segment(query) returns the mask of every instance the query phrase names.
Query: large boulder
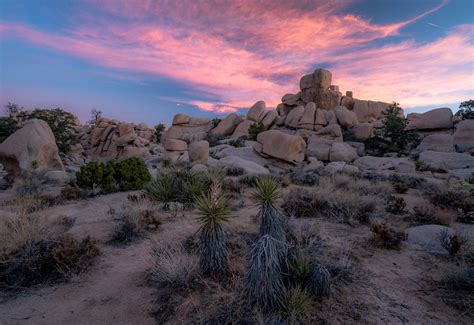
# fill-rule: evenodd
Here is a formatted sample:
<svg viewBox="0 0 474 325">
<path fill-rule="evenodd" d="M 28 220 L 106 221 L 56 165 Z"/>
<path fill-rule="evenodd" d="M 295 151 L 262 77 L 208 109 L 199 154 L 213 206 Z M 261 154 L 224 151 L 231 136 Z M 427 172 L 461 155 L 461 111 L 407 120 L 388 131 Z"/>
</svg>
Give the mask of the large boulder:
<svg viewBox="0 0 474 325">
<path fill-rule="evenodd" d="M 250 120 L 256 122 L 260 122 L 261 120 L 264 116 L 266 108 L 266 105 L 264 101 L 258 101 L 250 108 L 247 114 L 247 120 Z"/>
<path fill-rule="evenodd" d="M 176 139 L 166 139 L 163 145 L 164 149 L 165 149 L 168 151 L 186 151 L 188 148 L 188 146 L 186 142 L 182 140 Z"/>
<path fill-rule="evenodd" d="M 300 136 L 291 135 L 275 130 L 261 132 L 257 137 L 257 141 L 262 145 L 262 153 L 272 157 L 278 158 L 290 162 L 301 162 L 305 159 L 306 143 Z"/>
<path fill-rule="evenodd" d="M 254 124 L 255 122 L 251 120 L 246 120 L 239 124 L 238 124 L 233 133 L 231 137 L 233 138 L 231 139 L 236 139 L 243 136 L 248 136 L 248 134 L 250 126 Z"/>
<path fill-rule="evenodd" d="M 459 122 L 456 126 L 456 131 L 453 136 L 454 138 L 454 144 L 459 152 L 463 152 L 467 151 L 468 152 L 474 152 L 474 120 L 466 120 Z"/>
<path fill-rule="evenodd" d="M 354 135 L 358 140 L 365 140 L 369 138 L 373 135 L 373 132 L 374 128 L 372 123 L 359 123 L 352 128 Z"/>
<path fill-rule="evenodd" d="M 429 111 L 422 114 L 416 115 L 413 120 L 409 122 L 406 128 L 408 130 L 423 130 L 444 129 L 448 129 L 452 127 L 453 123 L 453 115 L 451 109 L 447 108 L 438 108 Z"/>
<path fill-rule="evenodd" d="M 225 157 L 219 160 L 215 165 L 219 167 L 234 168 L 242 168 L 246 174 L 269 174 L 269 170 L 266 168 L 254 162 L 243 159 L 239 157 L 233 156 L 228 156 L 230 157 Z"/>
<path fill-rule="evenodd" d="M 301 128 L 309 130 L 313 130 L 314 129 L 314 125 L 316 110 L 316 104 L 312 102 L 305 104 L 305 106 L 304 111 L 302 116 L 298 123 L 298 127 Z"/>
<path fill-rule="evenodd" d="M 303 117 L 304 111 L 305 110 L 303 106 L 298 106 L 296 107 L 288 113 L 288 114 L 285 121 L 285 125 L 290 128 L 297 128 L 300 120 Z"/>
<path fill-rule="evenodd" d="M 278 115 L 277 111 L 273 110 L 271 110 L 267 112 L 266 113 L 261 121 L 266 131 L 268 129 L 274 124 L 278 117 Z"/>
<path fill-rule="evenodd" d="M 334 109 L 337 119 L 337 120 L 340 126 L 346 129 L 348 129 L 354 127 L 358 122 L 357 116 L 354 112 L 350 111 L 344 106 L 338 106 Z"/>
<path fill-rule="evenodd" d="M 297 95 L 289 93 L 284 95 L 281 100 L 283 104 L 290 106 L 297 106 L 301 99 L 301 93 L 295 94 Z"/>
<path fill-rule="evenodd" d="M 383 114 L 382 113 L 388 109 L 390 105 L 389 103 L 373 101 L 362 100 L 354 99 L 353 110 L 352 110 L 356 115 L 359 122 L 362 123 L 371 122 L 378 119 L 382 118 Z"/>
<path fill-rule="evenodd" d="M 172 125 L 184 125 L 189 123 L 191 119 L 191 117 L 185 114 L 177 113 L 173 118 Z"/>
<path fill-rule="evenodd" d="M 45 121 L 37 119 L 33 119 L 25 122 L 23 128 L 19 129 L 0 144 L 0 162 L 8 173 L 10 179 L 23 175 L 27 172 L 31 171 L 34 163 L 37 170 L 64 170 L 63 165 L 58 153 L 58 149 L 53 132 Z"/>
<path fill-rule="evenodd" d="M 232 134 L 239 123 L 240 122 L 240 118 L 237 114 L 233 113 L 228 115 L 225 119 L 221 120 L 217 126 L 209 132 L 217 136 L 228 136 Z"/>
<path fill-rule="evenodd" d="M 341 161 L 350 162 L 358 158 L 357 150 L 348 144 L 343 142 L 336 142 L 332 144 L 329 154 L 329 160 L 333 162 L 337 161 Z"/>
<path fill-rule="evenodd" d="M 301 98 L 305 103 L 314 102 L 318 109 L 323 109 L 327 110 L 339 105 L 342 94 L 338 90 L 336 86 L 331 86 L 332 75 L 330 71 L 323 69 L 317 69 L 312 74 L 303 76 L 300 81 Z"/>
<path fill-rule="evenodd" d="M 315 157 L 319 160 L 324 161 L 329 161 L 329 156 L 331 148 L 334 143 L 339 140 L 329 139 L 321 136 L 315 135 L 309 138 L 307 146 L 306 155 L 309 157 Z"/>
<path fill-rule="evenodd" d="M 337 139 L 342 138 L 342 131 L 339 125 L 335 124 L 332 124 L 325 127 L 317 132 L 317 135 L 327 136 L 332 138 L 336 138 Z"/>
<path fill-rule="evenodd" d="M 188 154 L 190 162 L 195 163 L 206 163 L 208 159 L 209 155 L 209 142 L 204 140 L 200 141 L 199 141 L 191 143 L 188 147 Z"/>
<path fill-rule="evenodd" d="M 190 142 L 200 141 L 206 138 L 207 134 L 213 127 L 212 122 L 207 124 L 199 125 L 176 125 L 172 126 L 167 130 L 165 134 L 164 139 L 177 139 Z"/>
<path fill-rule="evenodd" d="M 426 151 L 430 150 L 430 151 L 453 152 L 455 151 L 454 145 L 453 136 L 449 134 L 433 134 L 425 137 L 419 145 L 417 149 L 421 151 Z"/>
<path fill-rule="evenodd" d="M 416 173 L 416 168 L 415 163 L 408 158 L 382 157 L 365 156 L 359 158 L 354 161 L 355 166 L 362 170 L 373 170 L 377 171 L 388 170 L 393 170 L 397 172 L 404 173 Z"/>
<path fill-rule="evenodd" d="M 474 157 L 466 153 L 444 152 L 429 151 L 425 151 L 420 154 L 418 160 L 421 165 L 425 168 L 435 171 L 443 171 L 447 172 L 450 170 L 469 168 L 474 167 Z"/>
</svg>

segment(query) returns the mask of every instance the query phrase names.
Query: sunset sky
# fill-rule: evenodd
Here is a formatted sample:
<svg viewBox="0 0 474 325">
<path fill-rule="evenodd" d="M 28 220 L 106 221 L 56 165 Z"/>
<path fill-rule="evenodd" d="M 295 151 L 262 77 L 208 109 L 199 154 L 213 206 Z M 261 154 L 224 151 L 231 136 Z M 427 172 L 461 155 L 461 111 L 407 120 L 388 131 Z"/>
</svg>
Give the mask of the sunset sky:
<svg viewBox="0 0 474 325">
<path fill-rule="evenodd" d="M 103 110 L 105 116 L 153 125 L 159 122 L 169 123 L 176 112 L 200 116 L 207 116 L 245 110 L 257 100 L 265 100 L 268 107 L 275 107 L 285 93 L 297 93 L 301 76 L 321 66 L 333 72 L 333 84 L 340 86 L 341 91 L 352 90 L 355 98 L 400 102 L 407 112 L 445 106 L 456 109 L 461 101 L 474 97 L 474 0 L 403 0 L 279 1 L 143 0 L 72 0 L 44 1 L 0 0 L 0 105 L 13 102 L 26 107 L 61 107 L 77 114 L 85 122 L 92 108 Z"/>
</svg>

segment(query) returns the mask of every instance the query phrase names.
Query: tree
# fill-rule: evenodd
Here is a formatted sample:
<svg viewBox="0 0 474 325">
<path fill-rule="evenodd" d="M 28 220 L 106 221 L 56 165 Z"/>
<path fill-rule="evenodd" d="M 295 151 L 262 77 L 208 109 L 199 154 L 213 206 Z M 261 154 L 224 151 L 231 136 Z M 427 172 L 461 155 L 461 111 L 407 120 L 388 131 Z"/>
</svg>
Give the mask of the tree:
<svg viewBox="0 0 474 325">
<path fill-rule="evenodd" d="M 470 99 L 470 100 L 462 102 L 461 103 L 459 107 L 460 109 L 456 112 L 455 116 L 460 116 L 464 119 L 474 119 L 474 100 Z"/>
<path fill-rule="evenodd" d="M 91 118 L 88 122 L 90 125 L 97 126 L 99 121 L 102 117 L 102 111 L 98 110 L 94 108 L 91 111 Z"/>
<path fill-rule="evenodd" d="M 265 131 L 265 126 L 260 122 L 256 123 L 251 124 L 248 131 L 248 139 L 253 141 L 257 141 L 257 138 L 258 134 L 264 131 Z"/>
<path fill-rule="evenodd" d="M 19 107 L 17 104 L 9 102 L 5 107 L 5 111 L 9 118 L 14 118 L 25 109 L 23 107 Z"/>
<path fill-rule="evenodd" d="M 155 131 L 155 138 L 157 143 L 159 143 L 161 141 L 162 133 L 165 129 L 166 128 L 165 125 L 160 123 L 154 127 Z"/>
</svg>

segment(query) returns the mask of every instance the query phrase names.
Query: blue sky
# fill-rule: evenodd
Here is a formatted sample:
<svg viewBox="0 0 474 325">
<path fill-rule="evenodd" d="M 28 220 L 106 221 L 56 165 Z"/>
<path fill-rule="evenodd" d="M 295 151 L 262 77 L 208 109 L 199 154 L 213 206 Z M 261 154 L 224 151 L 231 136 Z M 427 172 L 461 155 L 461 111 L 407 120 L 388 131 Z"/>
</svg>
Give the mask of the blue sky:
<svg viewBox="0 0 474 325">
<path fill-rule="evenodd" d="M 222 116 L 234 111 L 243 111 L 256 101 L 264 99 L 269 107 L 275 107 L 285 93 L 298 91 L 298 79 L 319 66 L 333 71 L 333 83 L 339 85 L 342 91 L 353 90 L 355 98 L 400 102 L 407 112 L 445 106 L 456 109 L 460 101 L 474 97 L 474 2 L 466 0 L 438 1 L 312 1 L 271 1 L 264 3 L 242 0 L 211 5 L 209 1 L 180 1 L 176 2 L 119 0 L 111 1 L 17 1 L 5 0 L 0 2 L 0 105 L 13 102 L 25 107 L 61 107 L 75 113 L 84 121 L 88 119 L 90 110 L 94 108 L 102 110 L 105 116 L 153 125 L 162 122 L 169 123 L 175 113 L 180 112 L 198 116 Z"/>
</svg>

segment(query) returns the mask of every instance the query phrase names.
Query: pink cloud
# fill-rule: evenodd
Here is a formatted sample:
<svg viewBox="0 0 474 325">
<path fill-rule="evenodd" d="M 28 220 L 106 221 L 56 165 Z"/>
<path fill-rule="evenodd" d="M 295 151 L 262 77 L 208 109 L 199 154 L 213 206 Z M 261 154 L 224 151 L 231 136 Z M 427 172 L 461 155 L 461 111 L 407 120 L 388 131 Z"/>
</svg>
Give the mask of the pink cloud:
<svg viewBox="0 0 474 325">
<path fill-rule="evenodd" d="M 101 66 L 155 75 L 163 75 L 188 84 L 198 91 L 208 92 L 221 99 L 217 102 L 195 101 L 181 101 L 197 106 L 203 110 L 225 113 L 248 107 L 257 100 L 264 99 L 268 106 L 276 106 L 283 94 L 298 91 L 299 78 L 310 71 L 315 62 L 324 62 L 333 65 L 333 82 L 345 90 L 353 90 L 356 97 L 390 101 L 396 100 L 406 107 L 459 101 L 467 97 L 474 87 L 472 74 L 474 61 L 472 56 L 457 53 L 474 53 L 472 25 L 458 27 L 444 37 L 430 43 L 423 44 L 407 41 L 378 48 L 371 45 L 373 41 L 400 34 L 400 29 L 441 8 L 446 2 L 405 21 L 384 25 L 378 25 L 360 17 L 342 13 L 352 1 L 315 1 L 262 2 L 239 0 L 228 2 L 195 1 L 191 2 L 180 1 L 168 2 L 114 0 L 114 1 L 89 2 L 107 12 L 106 16 L 86 16 L 66 34 L 53 34 L 40 31 L 30 26 L 17 24 L 0 24 L 0 36 L 26 40 L 83 58 Z"/>
</svg>

